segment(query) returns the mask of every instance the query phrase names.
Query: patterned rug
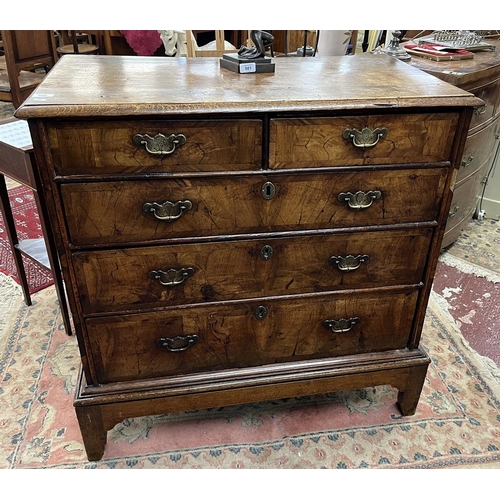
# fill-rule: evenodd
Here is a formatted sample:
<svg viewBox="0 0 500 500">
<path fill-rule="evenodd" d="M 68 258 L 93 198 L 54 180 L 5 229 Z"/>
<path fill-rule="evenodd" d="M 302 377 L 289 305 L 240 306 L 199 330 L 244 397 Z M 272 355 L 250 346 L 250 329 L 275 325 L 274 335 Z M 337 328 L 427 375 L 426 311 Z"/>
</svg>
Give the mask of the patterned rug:
<svg viewBox="0 0 500 500">
<path fill-rule="evenodd" d="M 8 102 L 0 102 L 0 118 L 7 118 L 13 116 L 14 112 L 15 112 L 15 108 L 12 103 Z"/>
<path fill-rule="evenodd" d="M 411 417 L 402 417 L 395 403 L 396 393 L 391 387 L 381 387 L 309 397 L 125 420 L 108 433 L 108 442 L 103 460 L 95 463 L 87 462 L 72 403 L 77 376 L 78 357 L 75 338 L 66 336 L 62 324 L 54 288 L 49 288 L 34 295 L 34 306 L 25 307 L 20 291 L 11 279 L 0 275 L 0 406 L 3 410 L 0 419 L 0 468 L 11 469 L 55 468 L 142 469 L 164 468 L 179 469 L 228 469 L 232 468 L 271 469 L 401 468 L 500 467 L 500 387 L 498 371 L 489 361 L 471 350 L 455 327 L 453 321 L 432 296 L 424 328 L 423 345 L 432 360 L 417 413 Z"/>
<path fill-rule="evenodd" d="M 497 282 L 500 277 L 500 222 L 493 219 L 485 219 L 481 221 L 473 219 L 462 232 L 460 236 L 455 243 L 448 247 L 444 253 L 439 257 L 442 262 L 457 268 L 462 271 L 482 277 L 489 278 L 492 282 Z"/>
<path fill-rule="evenodd" d="M 25 186 L 19 186 L 8 190 L 13 215 L 15 220 L 17 235 L 19 240 L 42 237 L 42 230 L 33 192 Z M 19 284 L 19 280 L 12 251 L 8 240 L 2 213 L 0 211 L 0 273 L 10 276 Z M 52 274 L 32 260 L 23 256 L 24 266 L 31 294 L 53 284 Z"/>
</svg>

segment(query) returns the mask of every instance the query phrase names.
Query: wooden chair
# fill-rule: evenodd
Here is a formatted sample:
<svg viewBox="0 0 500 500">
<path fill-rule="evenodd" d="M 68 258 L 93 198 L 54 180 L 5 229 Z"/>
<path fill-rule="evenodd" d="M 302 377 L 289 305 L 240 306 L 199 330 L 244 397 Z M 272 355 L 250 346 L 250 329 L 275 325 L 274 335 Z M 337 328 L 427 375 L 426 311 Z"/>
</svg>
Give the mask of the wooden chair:
<svg viewBox="0 0 500 500">
<path fill-rule="evenodd" d="M 19 107 L 44 78 L 47 71 L 54 65 L 56 58 L 55 47 L 52 30 L 1 30 L 1 34 L 5 60 L 0 62 L 0 100 L 12 102 L 15 107 Z M 41 72 L 34 72 L 37 68 Z"/>
<path fill-rule="evenodd" d="M 317 51 L 319 38 L 319 30 L 289 30 L 284 33 L 284 55 L 287 56 L 299 56 L 297 57 L 315 56 Z"/>
<path fill-rule="evenodd" d="M 185 30 L 186 38 L 187 57 L 218 57 L 228 53 L 234 53 L 238 52 L 238 48 L 225 40 L 224 34 L 224 30 L 214 30 L 215 34 L 215 41 L 200 47 L 198 45 L 196 37 L 192 30 Z"/>
<path fill-rule="evenodd" d="M 57 53 L 61 56 L 67 54 L 101 54 L 104 44 L 102 31 L 92 31 L 60 30 L 58 32 L 61 41 L 60 44 L 57 48 Z"/>
</svg>

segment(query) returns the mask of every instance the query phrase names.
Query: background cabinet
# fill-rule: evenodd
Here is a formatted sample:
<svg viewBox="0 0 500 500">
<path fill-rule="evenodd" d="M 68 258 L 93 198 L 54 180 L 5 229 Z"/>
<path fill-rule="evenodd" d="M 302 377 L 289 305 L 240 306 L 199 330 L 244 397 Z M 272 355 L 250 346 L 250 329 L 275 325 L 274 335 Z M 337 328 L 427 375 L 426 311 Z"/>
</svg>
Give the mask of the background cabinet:
<svg viewBox="0 0 500 500">
<path fill-rule="evenodd" d="M 478 198 L 482 192 L 486 176 L 490 169 L 498 146 L 500 129 L 500 40 L 487 40 L 497 46 L 495 51 L 476 52 L 474 58 L 460 61 L 442 61 L 438 62 L 419 57 L 413 57 L 409 64 L 474 94 L 485 102 L 483 106 L 475 110 L 471 124 L 455 186 L 453 199 L 443 241 L 443 247 L 450 245 L 459 237 L 462 229 L 469 223 L 476 211 L 478 204 Z"/>
</svg>

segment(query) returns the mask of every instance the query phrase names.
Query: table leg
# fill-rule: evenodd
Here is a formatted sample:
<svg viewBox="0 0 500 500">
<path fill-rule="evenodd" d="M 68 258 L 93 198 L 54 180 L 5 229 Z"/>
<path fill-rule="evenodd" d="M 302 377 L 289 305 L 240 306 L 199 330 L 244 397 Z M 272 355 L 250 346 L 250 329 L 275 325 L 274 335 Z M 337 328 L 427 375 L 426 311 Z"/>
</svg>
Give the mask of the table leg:
<svg viewBox="0 0 500 500">
<path fill-rule="evenodd" d="M 38 211 L 47 250 L 48 257 L 58 299 L 60 305 L 63 322 L 67 335 L 72 335 L 72 331 L 70 319 L 69 310 L 61 269 L 59 258 L 56 249 L 52 232 L 50 228 L 46 223 L 48 219 L 46 211 L 45 205 L 40 199 L 39 192 L 43 192 L 39 189 L 33 192 Z"/>
<path fill-rule="evenodd" d="M 4 222 L 8 238 L 13 254 L 18 276 L 21 282 L 21 286 L 23 293 L 25 302 L 29 307 L 31 304 L 31 300 L 28 283 L 23 262 L 22 255 L 16 246 L 19 242 L 17 235 L 14 218 L 12 212 L 4 175 L 0 173 L 0 209 L 3 215 Z"/>
</svg>

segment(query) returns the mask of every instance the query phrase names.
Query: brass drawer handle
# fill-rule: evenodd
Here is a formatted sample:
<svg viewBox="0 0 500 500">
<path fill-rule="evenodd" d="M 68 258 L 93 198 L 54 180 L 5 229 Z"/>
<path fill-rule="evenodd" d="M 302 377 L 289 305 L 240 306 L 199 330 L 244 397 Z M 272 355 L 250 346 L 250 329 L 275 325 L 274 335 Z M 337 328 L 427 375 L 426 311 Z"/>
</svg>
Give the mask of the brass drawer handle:
<svg viewBox="0 0 500 500">
<path fill-rule="evenodd" d="M 156 202 L 147 202 L 143 204 L 143 211 L 147 213 L 152 213 L 156 219 L 163 221 L 172 221 L 181 217 L 183 213 L 192 208 L 192 203 L 188 200 L 174 202 L 166 201 L 160 204 Z"/>
<path fill-rule="evenodd" d="M 387 128 L 377 128 L 373 130 L 365 127 L 360 131 L 356 129 L 345 129 L 342 135 L 347 140 L 351 142 L 355 146 L 359 148 L 367 148 L 375 146 L 379 140 L 386 137 L 388 133 Z"/>
<path fill-rule="evenodd" d="M 458 212 L 460 207 L 458 205 L 454 205 L 451 209 L 448 216 L 449 218 L 453 218 Z"/>
<path fill-rule="evenodd" d="M 356 209 L 364 209 L 369 207 L 372 205 L 373 201 L 380 198 L 382 194 L 381 191 L 376 190 L 374 191 L 366 191 L 368 192 L 359 191 L 354 194 L 350 192 L 345 193 L 343 192 L 338 195 L 338 201 L 344 202 L 348 204 L 349 208 Z"/>
<path fill-rule="evenodd" d="M 465 168 L 469 166 L 470 165 L 474 158 L 475 157 L 471 154 L 470 153 L 467 157 L 463 158 L 461 163 L 461 167 Z"/>
<path fill-rule="evenodd" d="M 186 336 L 178 336 L 171 338 L 161 338 L 157 339 L 156 343 L 159 348 L 165 349 L 171 352 L 179 352 L 184 351 L 188 349 L 198 342 L 199 338 L 197 335 L 188 335 Z"/>
<path fill-rule="evenodd" d="M 149 277 L 154 280 L 158 280 L 161 285 L 166 286 L 174 286 L 182 284 L 186 279 L 194 275 L 195 271 L 191 266 L 187 268 L 175 269 L 170 269 L 165 271 L 161 270 L 153 270 L 148 273 Z"/>
<path fill-rule="evenodd" d="M 323 322 L 323 326 L 328 329 L 331 329 L 335 333 L 344 333 L 350 331 L 355 324 L 360 323 L 360 317 L 353 317 L 348 319 L 343 318 L 336 320 L 326 320 Z"/>
<path fill-rule="evenodd" d="M 474 113 L 477 115 L 481 115 L 485 113 L 487 108 L 486 109 L 486 105 L 484 105 L 474 109 Z"/>
<path fill-rule="evenodd" d="M 359 255 L 355 256 L 351 255 L 345 256 L 331 256 L 328 261 L 334 266 L 336 265 L 340 271 L 347 272 L 355 270 L 359 268 L 361 264 L 369 260 L 369 255 Z"/>
<path fill-rule="evenodd" d="M 168 137 L 160 133 L 153 137 L 152 137 L 147 134 L 135 134 L 132 139 L 135 145 L 139 147 L 143 147 L 149 153 L 156 156 L 163 156 L 172 154 L 176 149 L 176 147 L 184 145 L 186 142 L 186 137 L 182 134 L 172 134 Z"/>
</svg>

